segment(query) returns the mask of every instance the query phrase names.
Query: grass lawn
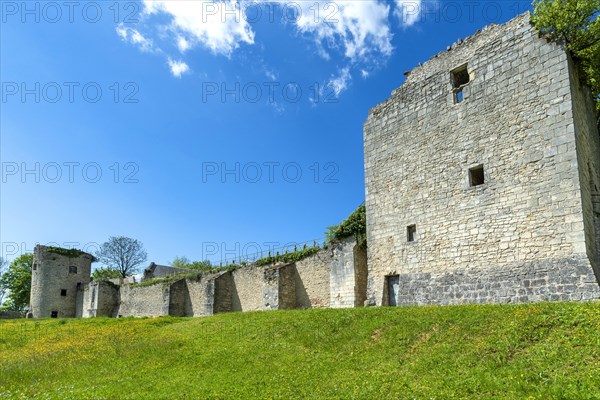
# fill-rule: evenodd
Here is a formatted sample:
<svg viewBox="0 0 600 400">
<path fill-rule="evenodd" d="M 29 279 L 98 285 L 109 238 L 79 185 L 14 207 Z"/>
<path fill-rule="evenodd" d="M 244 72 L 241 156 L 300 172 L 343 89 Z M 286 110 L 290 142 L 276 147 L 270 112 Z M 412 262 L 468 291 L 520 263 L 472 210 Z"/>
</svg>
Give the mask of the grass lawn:
<svg viewBox="0 0 600 400">
<path fill-rule="evenodd" d="M 265 399 L 316 398 L 349 399 L 474 399 L 483 398 L 512 399 L 600 399 L 600 303 L 542 303 L 530 305 L 504 305 L 301 310 L 226 314 L 202 318 L 5 320 L 0 322 L 0 399 Z"/>
</svg>

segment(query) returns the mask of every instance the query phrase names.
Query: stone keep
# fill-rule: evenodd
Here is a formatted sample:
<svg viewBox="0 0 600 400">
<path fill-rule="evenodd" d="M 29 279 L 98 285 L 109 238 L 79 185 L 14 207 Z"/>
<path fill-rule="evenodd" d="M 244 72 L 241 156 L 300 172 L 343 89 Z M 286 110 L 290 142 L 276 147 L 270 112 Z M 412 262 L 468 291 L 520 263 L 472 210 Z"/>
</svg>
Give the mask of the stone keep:
<svg viewBox="0 0 600 400">
<path fill-rule="evenodd" d="M 391 98 L 371 110 L 364 128 L 369 283 L 366 304 L 387 305 L 485 303 L 599 299 L 600 268 L 600 144 L 593 99 L 576 65 L 563 47 L 541 38 L 526 13 L 503 25 L 494 25 L 452 46 L 410 72 L 404 84 L 393 92 Z"/>
<path fill-rule="evenodd" d="M 32 269 L 31 294 L 30 299 L 31 312 L 34 318 L 44 318 L 53 317 L 57 318 L 70 317 L 81 317 L 81 311 L 77 304 L 82 304 L 83 290 L 84 286 L 90 282 L 92 255 L 82 252 L 75 256 L 65 255 L 66 253 L 54 251 L 52 247 L 37 245 L 34 250 Z"/>
</svg>

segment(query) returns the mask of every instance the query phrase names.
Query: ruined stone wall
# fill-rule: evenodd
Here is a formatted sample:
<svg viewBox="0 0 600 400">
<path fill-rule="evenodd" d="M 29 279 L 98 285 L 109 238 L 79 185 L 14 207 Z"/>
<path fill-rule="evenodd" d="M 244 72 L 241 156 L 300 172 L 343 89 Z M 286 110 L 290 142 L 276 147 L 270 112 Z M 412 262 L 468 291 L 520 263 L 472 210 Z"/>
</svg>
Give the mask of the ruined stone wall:
<svg viewBox="0 0 600 400">
<path fill-rule="evenodd" d="M 77 317 L 77 303 L 83 302 L 79 290 L 90 281 L 92 256 L 84 253 L 78 257 L 70 257 L 49 251 L 47 246 L 39 245 L 35 247 L 32 269 L 31 293 L 30 298 L 31 311 L 34 318 L 50 318 L 54 310 L 58 318 Z"/>
<path fill-rule="evenodd" d="M 600 279 L 600 136 L 598 132 L 595 105 L 591 92 L 585 84 L 585 79 L 578 65 L 569 59 L 572 99 L 572 109 L 577 152 L 577 163 L 579 167 L 579 173 L 582 196 L 583 226 L 582 234 L 586 243 L 586 250 L 589 258 L 596 272 L 596 276 Z"/>
<path fill-rule="evenodd" d="M 185 316 L 200 316 L 213 315 L 214 299 L 214 281 L 215 277 L 214 274 L 203 274 L 197 279 L 186 279 L 187 295 L 185 306 Z"/>
<path fill-rule="evenodd" d="M 349 237 L 333 244 L 330 272 L 330 308 L 345 308 L 358 306 L 362 306 L 366 297 L 364 292 L 365 286 L 363 282 L 366 278 L 365 264 L 363 260 L 355 260 L 355 254 L 360 256 L 361 252 L 356 248 L 358 247 L 354 237 Z M 362 267 L 362 272 L 356 269 Z"/>
<path fill-rule="evenodd" d="M 221 272 L 219 273 L 205 273 L 194 279 L 189 278 L 185 280 L 185 290 L 182 294 L 184 306 L 183 315 L 192 317 L 212 315 L 216 313 L 231 311 L 232 306 L 231 303 L 232 298 L 231 289 L 231 272 Z M 172 297 L 171 302 L 174 302 Z"/>
<path fill-rule="evenodd" d="M 289 265 L 282 266 L 276 269 L 278 274 L 278 300 L 277 309 L 295 309 L 296 308 L 296 269 L 294 264 L 287 264 Z"/>
<path fill-rule="evenodd" d="M 169 304 L 168 315 L 173 316 L 181 317 L 186 316 L 186 305 L 191 302 L 190 296 L 189 295 L 187 283 L 185 279 L 181 279 L 169 285 L 169 300 L 168 298 Z"/>
<path fill-rule="evenodd" d="M 363 307 L 367 298 L 368 269 L 367 258 L 367 248 L 364 246 L 357 245 L 353 249 L 355 272 L 355 307 Z"/>
<path fill-rule="evenodd" d="M 100 281 L 96 282 L 92 282 L 83 289 L 83 300 L 81 316 L 84 318 L 99 317 L 113 317 L 117 315 L 119 304 L 119 287 L 111 282 Z"/>
<path fill-rule="evenodd" d="M 598 298 L 600 293 L 587 259 L 583 228 L 582 195 L 580 189 L 567 54 L 561 47 L 545 41 L 529 23 L 528 15 L 522 15 L 502 26 L 492 26 L 445 51 L 411 72 L 405 83 L 388 100 L 371 110 L 364 128 L 367 226 L 369 271 L 368 304 L 385 304 L 386 276 L 397 277 L 398 304 L 436 304 L 475 302 L 517 302 L 547 300 L 570 300 Z M 456 103 L 451 71 L 466 64 L 470 82 L 462 88 L 463 101 Z M 472 187 L 469 170 L 483 165 L 485 183 Z M 408 241 L 408 226 L 416 225 L 413 241 Z"/>
<path fill-rule="evenodd" d="M 296 308 L 318 308 L 329 307 L 330 301 L 330 279 L 331 251 L 327 249 L 323 249 L 312 255 L 295 263 L 296 272 L 294 276 L 295 282 L 296 304 Z"/>
<path fill-rule="evenodd" d="M 220 273 L 213 281 L 213 293 L 214 299 L 213 312 L 216 313 L 228 312 L 233 311 L 233 280 L 231 271 L 224 273 Z"/>
<path fill-rule="evenodd" d="M 264 267 L 254 267 L 252 268 L 241 268 L 232 272 L 232 311 L 252 311 L 265 309 L 264 289 L 265 289 Z"/>
<path fill-rule="evenodd" d="M 125 317 L 149 317 L 164 316 L 169 314 L 169 307 L 170 291 L 169 287 L 160 283 L 155 285 L 139 287 L 128 285 L 121 286 L 120 291 L 120 305 L 118 315 Z"/>
</svg>

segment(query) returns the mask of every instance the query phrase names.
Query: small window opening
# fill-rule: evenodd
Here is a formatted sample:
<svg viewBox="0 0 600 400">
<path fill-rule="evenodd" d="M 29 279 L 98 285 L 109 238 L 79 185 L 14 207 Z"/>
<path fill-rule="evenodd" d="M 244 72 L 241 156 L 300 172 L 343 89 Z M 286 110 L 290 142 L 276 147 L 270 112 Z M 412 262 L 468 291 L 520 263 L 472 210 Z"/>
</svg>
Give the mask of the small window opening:
<svg viewBox="0 0 600 400">
<path fill-rule="evenodd" d="M 57 318 L 58 316 L 58 311 L 51 311 L 51 318 Z"/>
<path fill-rule="evenodd" d="M 76 274 L 77 274 L 77 270 L 78 271 L 76 266 L 69 266 L 69 273 Z"/>
<path fill-rule="evenodd" d="M 454 98 L 454 102 L 458 103 L 462 102 L 464 98 L 463 89 L 470 81 L 470 78 L 467 67 L 467 64 L 466 64 L 452 71 L 451 72 L 451 76 L 453 88 Z"/>
<path fill-rule="evenodd" d="M 67 290 L 65 289 L 61 289 L 61 296 L 67 296 Z"/>
<path fill-rule="evenodd" d="M 415 241 L 416 233 L 416 225 L 411 225 L 407 227 L 407 241 L 409 242 L 413 242 Z"/>
<path fill-rule="evenodd" d="M 37 270 L 37 263 L 33 263 L 33 267 L 32 268 L 34 271 Z"/>
<path fill-rule="evenodd" d="M 482 185 L 485 183 L 484 173 L 484 169 L 483 165 L 479 165 L 479 166 L 469 169 L 469 178 L 470 186 L 472 187 Z"/>
</svg>

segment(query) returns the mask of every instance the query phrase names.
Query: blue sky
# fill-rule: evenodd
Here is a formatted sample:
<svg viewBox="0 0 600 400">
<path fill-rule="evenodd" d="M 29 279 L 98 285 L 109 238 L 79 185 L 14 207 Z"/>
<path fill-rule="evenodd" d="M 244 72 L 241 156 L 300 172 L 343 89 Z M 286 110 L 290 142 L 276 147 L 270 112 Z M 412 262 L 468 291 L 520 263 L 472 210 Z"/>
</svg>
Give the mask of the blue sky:
<svg viewBox="0 0 600 400">
<path fill-rule="evenodd" d="M 176 256 L 212 260 L 231 259 L 291 243 L 323 239 L 326 227 L 340 222 L 364 201 L 362 127 L 369 109 L 387 98 L 404 80 L 404 73 L 456 41 L 491 23 L 502 23 L 531 8 L 528 1 L 459 1 L 377 0 L 271 2 L 131 1 L 20 2 L 3 0 L 0 44 L 1 104 L 0 116 L 2 177 L 0 199 L 0 239 L 3 257 L 10 260 L 40 243 L 82 248 L 91 252 L 110 236 L 128 236 L 144 242 L 149 262 L 168 263 Z"/>
</svg>

